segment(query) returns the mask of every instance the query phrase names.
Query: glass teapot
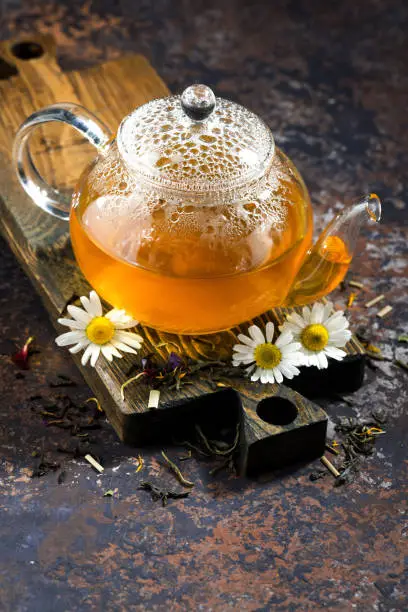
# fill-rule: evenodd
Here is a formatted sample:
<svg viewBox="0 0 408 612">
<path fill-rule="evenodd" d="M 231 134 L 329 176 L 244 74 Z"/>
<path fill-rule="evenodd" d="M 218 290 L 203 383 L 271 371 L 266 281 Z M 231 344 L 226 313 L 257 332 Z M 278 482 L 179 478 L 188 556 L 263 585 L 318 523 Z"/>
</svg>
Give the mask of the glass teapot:
<svg viewBox="0 0 408 612">
<path fill-rule="evenodd" d="M 53 215 L 70 221 L 72 245 L 80 268 L 89 282 L 105 300 L 147 325 L 166 331 L 180 333 L 209 333 L 229 328 L 274 307 L 307 304 L 330 292 L 343 279 L 352 258 L 360 227 L 365 218 L 379 221 L 382 209 L 378 197 L 371 193 L 335 218 L 312 246 L 312 210 L 307 189 L 296 167 L 275 145 L 271 131 L 259 117 L 240 105 L 215 96 L 206 85 L 192 85 L 182 95 L 153 100 L 136 109 L 121 122 L 115 139 L 106 127 L 86 109 L 73 104 L 54 105 L 35 113 L 24 122 L 17 135 L 14 148 L 14 161 L 21 184 L 37 205 Z M 83 134 L 98 150 L 98 156 L 83 172 L 70 202 L 66 203 L 59 192 L 45 183 L 36 170 L 29 152 L 29 136 L 35 127 L 50 121 L 66 122 Z"/>
</svg>

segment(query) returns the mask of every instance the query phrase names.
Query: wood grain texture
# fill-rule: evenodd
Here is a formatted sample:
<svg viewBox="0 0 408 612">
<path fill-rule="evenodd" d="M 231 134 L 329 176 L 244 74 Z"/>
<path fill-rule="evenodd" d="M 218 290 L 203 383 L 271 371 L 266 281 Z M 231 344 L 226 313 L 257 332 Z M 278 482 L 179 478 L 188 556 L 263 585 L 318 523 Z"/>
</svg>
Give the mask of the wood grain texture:
<svg viewBox="0 0 408 612">
<path fill-rule="evenodd" d="M 17 68 L 18 74 L 0 82 L 0 100 L 2 111 L 0 119 L 0 193 L 1 231 L 41 296 L 54 324 L 66 305 L 73 297 L 87 293 L 90 288 L 77 267 L 69 242 L 68 225 L 48 215 L 33 204 L 20 187 L 12 169 L 11 150 L 14 137 L 19 125 L 33 112 L 48 104 L 70 101 L 82 104 L 101 118 L 114 133 L 122 118 L 139 105 L 153 98 L 168 95 L 168 89 L 144 57 L 133 55 L 82 71 L 62 73 L 56 60 L 54 42 L 50 36 L 31 37 L 44 51 L 41 57 L 29 60 L 17 59 L 12 52 L 14 41 L 0 42 L 0 57 Z M 149 390 L 146 385 L 135 383 L 126 388 L 124 401 L 119 390 L 136 362 L 126 356 L 107 367 L 101 358 L 95 369 L 81 367 L 79 356 L 72 356 L 84 377 L 103 406 L 110 421 L 120 437 L 130 443 L 154 442 L 153 425 L 170 423 L 172 418 L 183 418 L 202 407 L 210 412 L 209 404 L 226 406 L 234 403 L 238 394 L 252 434 L 247 439 L 247 446 L 256 430 L 261 438 L 271 434 L 270 426 L 263 424 L 259 431 L 260 420 L 256 413 L 258 401 L 277 394 L 277 388 L 243 381 L 225 381 L 236 390 L 234 396 L 219 390 L 215 393 L 213 382 L 204 373 L 178 391 L 161 390 L 159 411 L 147 411 Z M 42 127 L 35 136 L 32 151 L 39 170 L 45 178 L 60 189 L 71 189 L 88 163 L 95 157 L 95 151 L 90 144 L 67 126 Z M 236 329 L 204 337 L 177 336 L 143 328 L 141 334 L 145 337 L 144 354 L 155 352 L 164 361 L 172 350 L 195 360 L 228 360 L 238 332 L 247 330 L 250 322 Z M 342 378 L 336 374 L 339 363 L 331 364 L 326 373 L 313 372 L 317 382 L 312 383 L 312 393 L 323 389 L 325 376 L 331 389 L 340 393 L 342 386 L 335 387 L 335 382 L 350 383 L 346 391 L 353 391 L 361 385 L 363 373 L 363 349 L 353 337 L 347 348 L 350 357 L 342 362 Z M 275 309 L 254 320 L 260 324 L 272 319 L 277 325 L 283 321 L 285 310 Z M 162 425 L 157 435 L 162 435 L 166 427 Z"/>
</svg>

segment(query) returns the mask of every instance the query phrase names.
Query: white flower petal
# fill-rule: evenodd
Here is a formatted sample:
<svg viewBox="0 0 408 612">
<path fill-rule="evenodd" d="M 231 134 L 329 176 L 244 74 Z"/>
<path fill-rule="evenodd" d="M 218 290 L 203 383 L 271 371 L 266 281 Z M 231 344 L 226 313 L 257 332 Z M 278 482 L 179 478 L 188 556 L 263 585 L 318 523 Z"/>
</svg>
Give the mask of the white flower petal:
<svg viewBox="0 0 408 612">
<path fill-rule="evenodd" d="M 348 328 L 349 327 L 349 323 L 344 317 L 340 317 L 325 324 L 326 329 L 330 332 L 342 331 Z"/>
<path fill-rule="evenodd" d="M 244 345 L 237 344 L 233 346 L 233 351 L 244 354 L 253 354 L 253 349 L 245 345 Z"/>
<path fill-rule="evenodd" d="M 267 322 L 266 327 L 266 341 L 270 343 L 274 342 L 273 341 L 274 331 L 274 324 L 271 322 Z"/>
<path fill-rule="evenodd" d="M 236 354 L 234 357 L 234 359 L 237 363 L 248 364 L 255 361 L 253 355 L 251 356 L 244 356 Z"/>
<path fill-rule="evenodd" d="M 279 336 L 275 344 L 278 348 L 282 348 L 286 345 L 287 345 L 291 342 L 293 338 L 293 334 L 289 331 L 285 331 Z"/>
<path fill-rule="evenodd" d="M 143 342 L 143 338 L 140 335 L 125 331 L 120 331 L 115 332 L 113 339 L 118 340 L 134 348 L 139 349 L 141 348 L 141 343 Z"/>
<path fill-rule="evenodd" d="M 283 382 L 283 376 L 281 371 L 279 367 L 275 367 L 274 369 L 273 367 L 273 374 L 275 378 L 277 383 L 280 384 Z"/>
<path fill-rule="evenodd" d="M 320 352 L 316 354 L 316 355 L 318 363 L 318 368 L 320 369 L 324 369 L 328 367 L 328 361 L 326 355 L 323 351 Z"/>
<path fill-rule="evenodd" d="M 261 374 L 260 379 L 261 383 L 265 384 L 269 382 L 269 376 L 268 371 L 267 371 L 263 369 Z"/>
<path fill-rule="evenodd" d="M 284 356 L 285 357 L 297 352 L 300 351 L 300 350 L 302 346 L 300 342 L 291 342 L 287 344 L 280 348 L 283 357 Z"/>
<path fill-rule="evenodd" d="M 292 379 L 294 375 L 293 374 L 288 364 L 282 363 L 279 366 L 279 368 L 281 372 L 286 378 L 291 379 Z"/>
<path fill-rule="evenodd" d="M 105 317 L 109 319 L 114 325 L 116 329 L 129 329 L 134 327 L 138 325 L 138 321 L 134 319 L 130 316 L 126 314 L 125 310 L 112 309 L 112 310 L 105 314 Z"/>
<path fill-rule="evenodd" d="M 111 341 L 111 343 L 115 348 L 124 352 L 135 354 L 137 354 L 137 351 L 133 348 L 129 346 L 124 343 L 119 341 L 114 338 Z"/>
<path fill-rule="evenodd" d="M 82 356 L 81 363 L 85 367 L 88 362 L 89 358 L 91 357 L 94 345 L 90 343 L 86 348 Z"/>
<path fill-rule="evenodd" d="M 94 316 L 91 308 L 90 307 L 90 302 L 89 298 L 85 296 L 81 296 L 80 299 L 81 302 L 86 311 L 93 316 Z"/>
<path fill-rule="evenodd" d="M 86 326 L 86 324 L 81 321 L 73 320 L 75 319 L 63 318 L 59 318 L 58 321 L 61 325 L 67 326 L 71 328 L 72 329 L 80 329 L 85 330 Z"/>
<path fill-rule="evenodd" d="M 323 322 L 327 321 L 328 317 L 330 316 L 333 311 L 333 303 L 330 301 L 329 301 L 325 304 L 324 309 L 323 318 Z"/>
<path fill-rule="evenodd" d="M 287 316 L 287 321 L 297 326 L 301 329 L 303 329 L 306 325 L 306 324 L 304 320 L 298 313 L 294 312 Z"/>
<path fill-rule="evenodd" d="M 248 331 L 253 340 L 258 344 L 262 344 L 265 343 L 265 338 L 260 328 L 256 325 L 253 325 L 249 327 Z"/>
<path fill-rule="evenodd" d="M 95 367 L 96 363 L 101 351 L 101 346 L 99 345 L 91 344 L 92 349 L 90 361 L 90 365 L 93 367 Z"/>
<path fill-rule="evenodd" d="M 285 333 L 287 331 L 291 332 L 294 336 L 295 337 L 299 337 L 302 331 L 302 330 L 305 326 L 302 328 L 295 324 L 290 322 L 285 322 L 282 326 L 278 327 L 281 333 Z"/>
<path fill-rule="evenodd" d="M 310 318 L 311 314 L 310 310 L 307 306 L 303 306 L 302 313 L 305 324 L 308 325 L 310 324 Z"/>
<path fill-rule="evenodd" d="M 268 370 L 267 375 L 268 373 L 268 382 L 272 384 L 275 382 L 274 373 L 273 375 L 273 370 Z"/>
<path fill-rule="evenodd" d="M 344 315 L 343 311 L 335 311 L 324 323 L 327 328 L 331 327 L 328 325 L 338 319 L 342 319 L 345 318 Z"/>
<path fill-rule="evenodd" d="M 256 364 L 253 364 L 251 365 L 245 369 L 245 372 L 248 374 L 252 373 L 256 367 Z"/>
<path fill-rule="evenodd" d="M 98 295 L 95 291 L 91 291 L 89 296 L 90 304 L 90 308 L 94 314 L 94 316 L 102 316 L 102 307 L 100 299 Z"/>
<path fill-rule="evenodd" d="M 58 336 L 55 340 L 56 344 L 61 347 L 70 345 L 71 344 L 75 344 L 82 340 L 86 337 L 83 331 L 71 331 L 62 334 Z"/>
<path fill-rule="evenodd" d="M 253 374 L 252 373 L 251 380 L 254 382 L 258 381 L 261 376 L 263 371 L 262 368 L 258 367 L 257 367 Z"/>
<path fill-rule="evenodd" d="M 311 324 L 322 323 L 323 320 L 324 308 L 323 304 L 317 302 L 312 306 L 311 316 L 310 320 Z"/>
<path fill-rule="evenodd" d="M 114 345 L 110 343 L 107 343 L 101 347 L 101 351 L 103 355 L 108 361 L 112 361 L 114 357 L 118 358 L 122 358 L 122 356 Z"/>
<path fill-rule="evenodd" d="M 340 348 L 344 346 L 350 340 L 351 336 L 351 332 L 347 333 L 350 330 L 346 330 L 344 331 L 338 332 L 331 334 L 330 333 L 328 344 L 330 346 L 336 346 Z"/>
<path fill-rule="evenodd" d="M 91 342 L 87 339 L 82 340 L 84 341 L 79 342 L 74 346 L 69 349 L 69 352 L 73 354 L 75 354 L 79 352 L 85 348 Z"/>
<path fill-rule="evenodd" d="M 252 339 L 242 334 L 240 334 L 239 333 L 238 338 L 240 341 L 248 346 L 253 347 L 253 348 L 257 346 L 257 342 Z"/>
<path fill-rule="evenodd" d="M 82 309 L 76 306 L 72 305 L 68 305 L 67 308 L 68 313 L 76 320 L 85 323 L 86 325 L 91 321 L 93 317 L 89 313 Z"/>
<path fill-rule="evenodd" d="M 325 347 L 325 352 L 327 356 L 336 360 L 340 361 L 346 356 L 346 352 L 338 348 L 330 346 Z"/>
</svg>

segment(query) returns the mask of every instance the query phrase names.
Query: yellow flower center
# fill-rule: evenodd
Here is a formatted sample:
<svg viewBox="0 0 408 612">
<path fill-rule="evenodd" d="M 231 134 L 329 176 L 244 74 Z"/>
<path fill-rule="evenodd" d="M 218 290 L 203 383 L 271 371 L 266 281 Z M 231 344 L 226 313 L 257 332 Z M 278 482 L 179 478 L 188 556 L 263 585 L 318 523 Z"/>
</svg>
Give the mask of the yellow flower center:
<svg viewBox="0 0 408 612">
<path fill-rule="evenodd" d="M 264 343 L 259 345 L 255 348 L 254 354 L 256 365 L 264 369 L 272 369 L 277 366 L 280 362 L 282 357 L 281 351 L 274 344 L 268 343 Z"/>
<path fill-rule="evenodd" d="M 99 316 L 92 319 L 87 326 L 85 331 L 87 337 L 92 343 L 96 344 L 101 345 L 105 344 L 111 340 L 115 332 L 115 328 L 112 322 L 107 318 L 103 316 Z"/>
<path fill-rule="evenodd" d="M 329 338 L 329 334 L 326 328 L 321 324 L 311 324 L 304 328 L 301 334 L 301 342 L 303 346 L 307 349 L 311 351 L 319 352 L 327 345 Z"/>
</svg>

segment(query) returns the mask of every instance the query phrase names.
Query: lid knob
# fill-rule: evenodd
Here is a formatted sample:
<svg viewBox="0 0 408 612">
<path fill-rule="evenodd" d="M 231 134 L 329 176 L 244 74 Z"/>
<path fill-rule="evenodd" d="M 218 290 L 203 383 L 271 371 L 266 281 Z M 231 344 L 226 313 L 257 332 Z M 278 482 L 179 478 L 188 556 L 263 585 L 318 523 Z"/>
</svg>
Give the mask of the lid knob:
<svg viewBox="0 0 408 612">
<path fill-rule="evenodd" d="M 201 84 L 198 84 L 187 87 L 183 92 L 181 96 L 181 105 L 183 110 L 188 117 L 194 121 L 202 121 L 208 118 L 215 108 L 216 100 L 214 93 L 208 86 Z"/>
</svg>

